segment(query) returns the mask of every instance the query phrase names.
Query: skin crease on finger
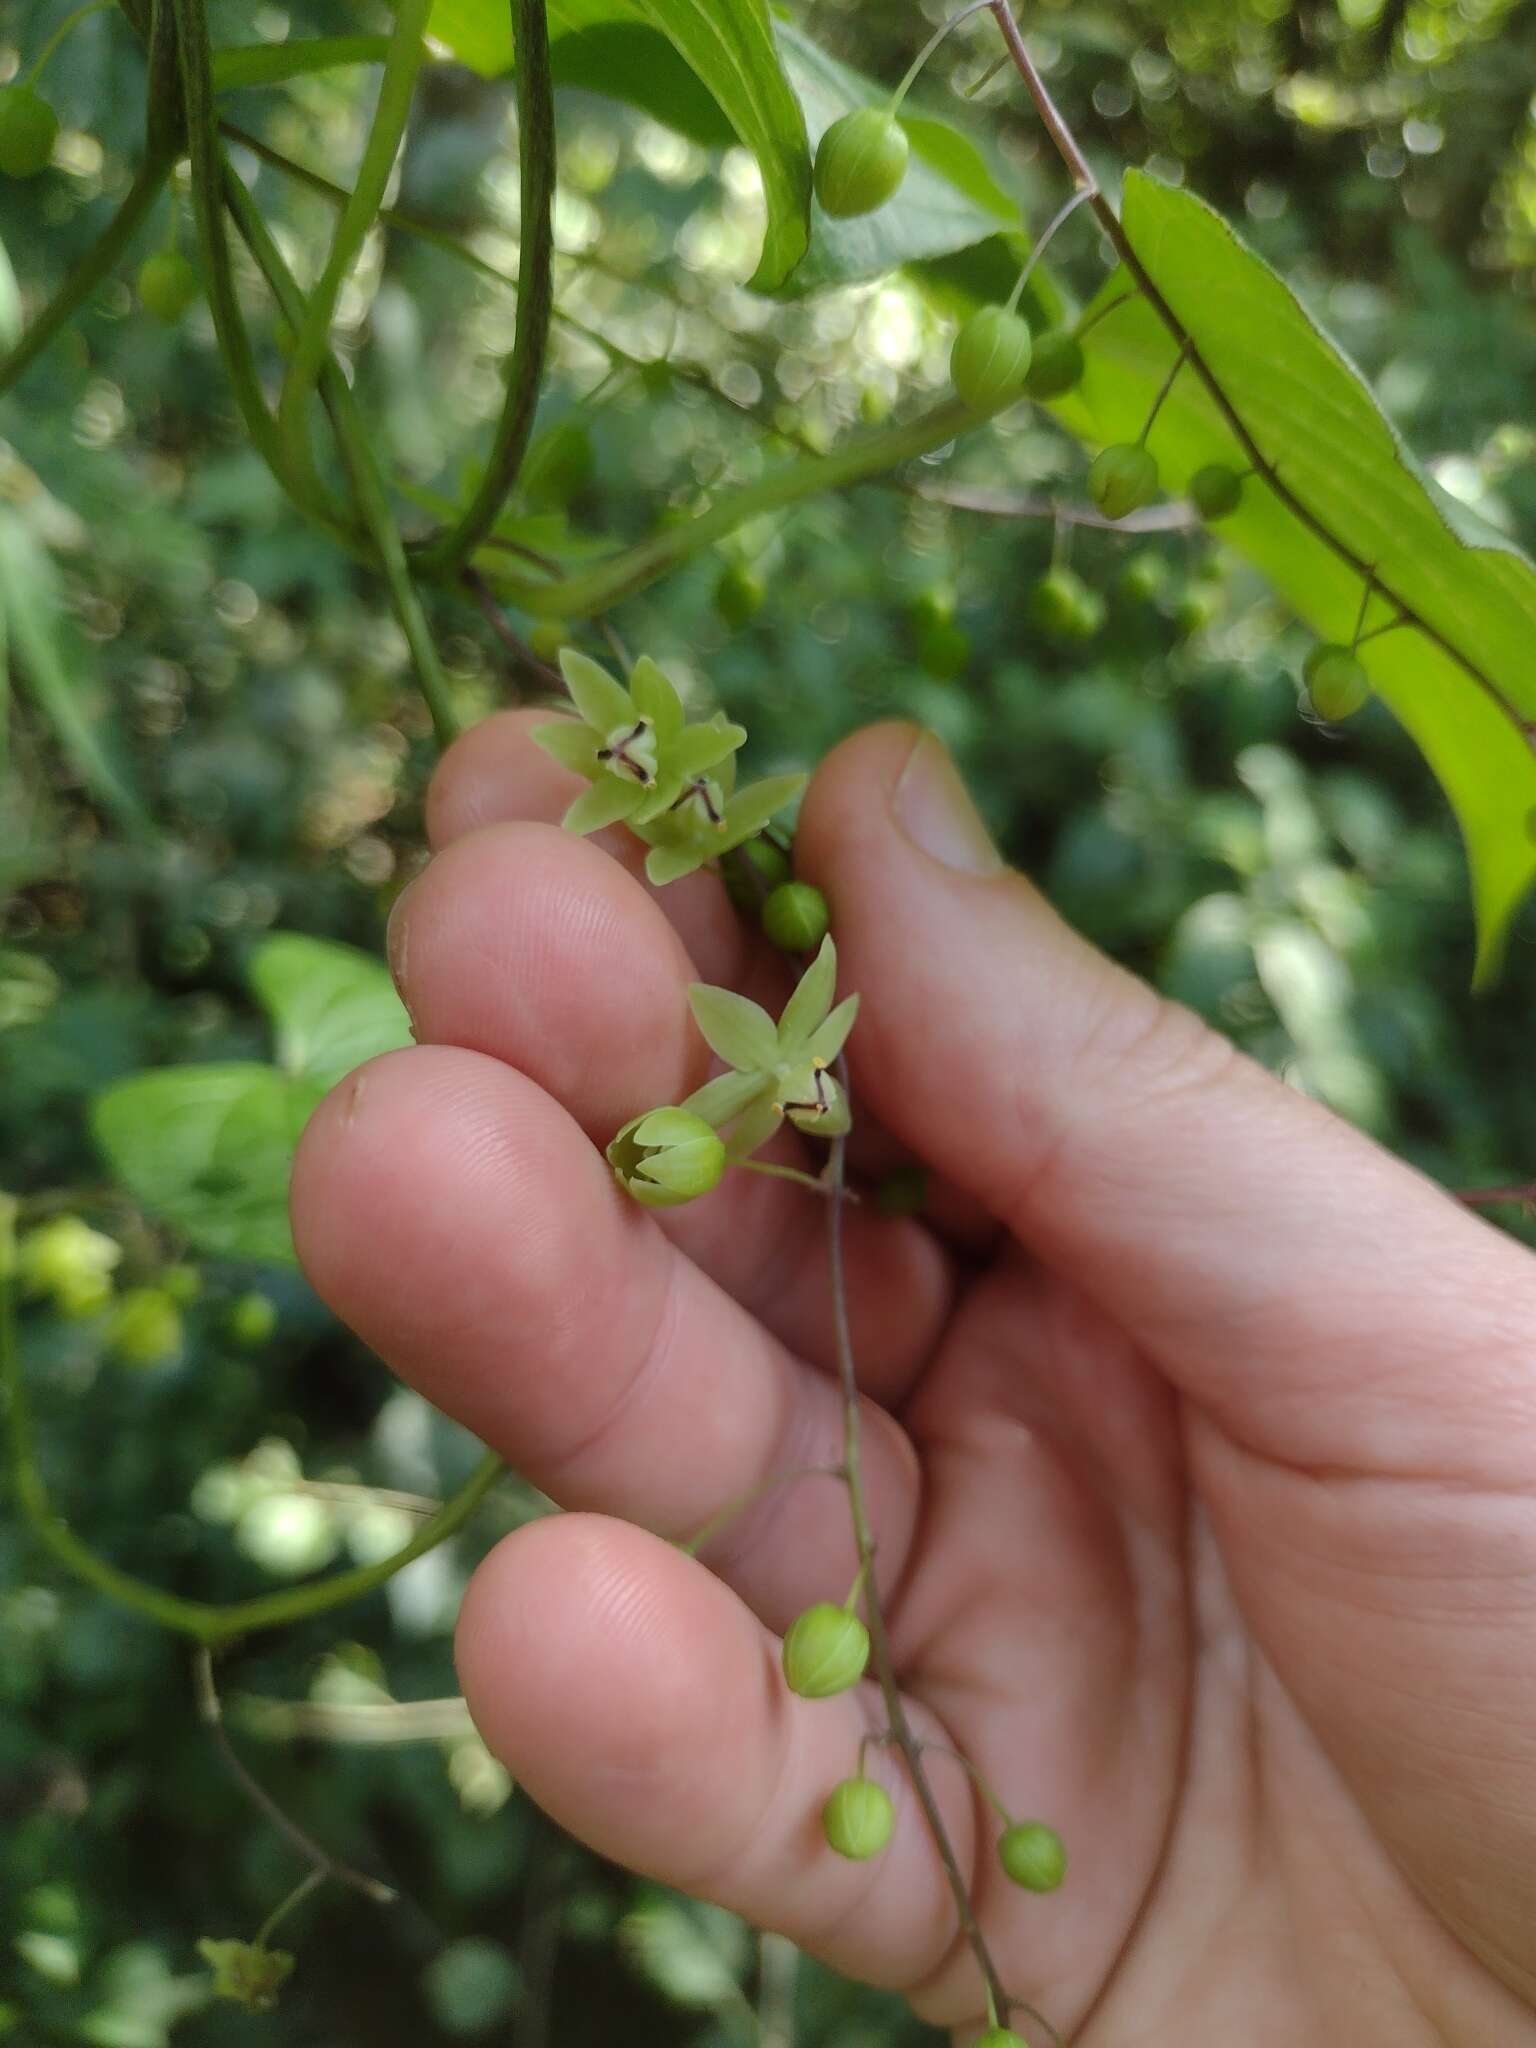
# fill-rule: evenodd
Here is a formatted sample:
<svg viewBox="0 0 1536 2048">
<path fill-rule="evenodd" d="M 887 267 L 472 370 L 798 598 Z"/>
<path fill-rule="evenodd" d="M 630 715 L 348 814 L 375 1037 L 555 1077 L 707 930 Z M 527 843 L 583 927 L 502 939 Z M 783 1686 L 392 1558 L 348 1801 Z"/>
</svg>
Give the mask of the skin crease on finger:
<svg viewBox="0 0 1536 2048">
<path fill-rule="evenodd" d="M 1021 1226 L 1050 1256 L 1004 1257 L 960 1292 L 946 1335 L 900 1411 L 922 1469 L 921 1510 L 891 1616 L 904 1683 L 948 1740 L 1064 1828 L 1072 1867 L 1067 1889 L 1046 1902 L 1006 1893 L 981 1847 L 970 1874 L 1009 1975 L 1088 2048 L 1141 2048 L 1164 2040 L 1286 2048 L 1324 2036 L 1368 2048 L 1511 2048 L 1536 2040 L 1531 2008 L 1511 1988 L 1523 1964 L 1498 1931 L 1530 1880 L 1510 1858 L 1530 1829 L 1493 1803 L 1520 1781 L 1495 1714 L 1478 1731 L 1445 1693 L 1517 1681 L 1530 1604 L 1520 1592 L 1524 1537 L 1493 1491 L 1484 1528 L 1463 1501 L 1483 1449 L 1439 1502 L 1424 1490 L 1419 1443 L 1473 1444 L 1477 1429 L 1429 1401 L 1436 1428 L 1418 1431 L 1414 1400 L 1437 1384 L 1434 1328 L 1407 1325 L 1394 1379 L 1364 1342 L 1392 1313 L 1345 1275 L 1262 1319 L 1220 1297 L 1220 1263 L 1176 1212 L 1205 1193 L 1173 1142 L 1146 1145 L 1171 1215 L 1119 1185 L 1127 1165 L 1073 1184 L 1096 1157 L 1090 1118 L 1031 1194 Z M 787 1705 L 757 1619 L 708 1573 L 632 1532 L 592 1537 L 583 1516 L 526 1530 L 494 1555 L 470 1589 L 458 1642 L 464 1686 L 487 1740 L 550 1810 L 605 1851 L 807 1939 L 845 1969 L 900 1988 L 942 2025 L 974 2020 L 976 1978 L 910 1811 L 874 1873 L 838 1867 L 814 1830 L 820 1798 L 850 1763 L 835 1703 Z M 1011 880 L 964 902 L 882 833 L 882 808 L 913 738 L 866 734 L 833 757 L 807 802 L 805 857 L 834 900 L 849 970 L 875 999 L 855 1052 L 900 1141 L 922 1144 L 907 1111 L 947 1076 L 933 1148 L 946 1165 L 996 1054 L 984 1041 L 988 1014 L 1028 1020 L 1028 1059 L 1063 1072 L 1063 1023 L 1025 986 L 992 993 L 964 955 L 964 936 L 997 915 L 999 959 L 1065 946 Z M 1364 1232 L 1383 1209 L 1508 1299 L 1527 1272 L 1487 1233 L 1281 1095 L 1289 1122 L 1348 1189 Z M 1147 1029 L 1139 995 L 1132 1030 L 1110 1018 L 1086 1037 L 1113 1086 L 1073 1083 L 1097 1114 L 1141 1075 L 1126 1115 L 1147 1125 L 1176 1104 L 1184 1138 L 1222 1144 L 1227 1067 L 1200 1069 L 1214 1106 L 1195 1120 L 1171 1089 L 1182 1039 Z M 1379 1474 L 1315 1472 L 1229 1438 L 1220 1423 L 1248 1376 L 1280 1430 L 1334 1414 L 1386 1459 Z M 1497 1351 L 1465 1354 L 1468 1309 L 1444 1289 L 1428 1315 L 1458 1338 L 1457 1385 L 1476 1367 L 1519 1425 L 1518 1385 Z M 378 1168 L 355 1156 L 351 1184 L 317 1163 L 307 1199 L 354 1235 Z M 1261 1231 L 1214 1205 L 1205 1239 L 1228 1229 L 1261 1289 L 1271 1260 Z M 1283 1184 L 1250 1192 L 1234 1174 L 1231 1195 L 1294 1234 Z M 1443 1614 L 1418 1556 L 1462 1566 Z M 902 1035 L 894 990 L 912 991 L 933 1043 Z M 1068 951 L 1054 986 L 1090 990 L 1097 968 Z M 1408 1811 L 1391 1847 L 1367 1822 L 1386 1799 Z M 904 945 L 889 949 L 895 921 L 870 875 L 903 891 Z M 1326 1370 L 1340 1328 L 1371 1373 Z M 1147 1267 L 1148 1244 L 1187 1267 L 1176 1290 Z M 1486 1431 L 1490 1453 L 1518 1471 L 1519 1445 Z M 764 1529 L 770 1542 L 801 1519 L 790 1503 Z M 1149 1301 L 1154 1346 L 1125 1333 Z M 1271 1255 L 1293 1297 L 1294 1259 L 1281 1242 Z M 961 1798 L 957 1840 L 986 1817 Z M 1189 1492 L 1192 1477 L 1227 1506 L 1218 1515 Z M 1300 1320 L 1306 1343 L 1279 1340 L 1284 1314 Z M 1284 1403 L 1288 1380 L 1307 1384 L 1309 1405 Z M 616 1437 L 614 1475 L 640 1456 Z M 375 1295 L 389 1262 L 358 1269 Z M 396 1059 L 478 1057 L 446 1047 Z M 422 972 L 414 923 L 406 979 Z M 611 1509 L 612 1476 L 587 1498 Z M 1175 1388 L 1218 1387 L 1209 1404 Z M 1507 1680 L 1495 1659 L 1503 1613 Z"/>
</svg>

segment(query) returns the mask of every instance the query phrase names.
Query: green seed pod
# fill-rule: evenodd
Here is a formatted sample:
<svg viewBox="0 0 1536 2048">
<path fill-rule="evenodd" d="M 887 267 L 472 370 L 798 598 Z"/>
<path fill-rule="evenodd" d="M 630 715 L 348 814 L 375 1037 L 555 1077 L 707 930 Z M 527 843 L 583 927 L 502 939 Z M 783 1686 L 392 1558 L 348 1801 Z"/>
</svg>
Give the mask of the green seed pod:
<svg viewBox="0 0 1536 2048">
<path fill-rule="evenodd" d="M 680 1108 L 664 1107 L 630 1120 L 609 1144 L 606 1155 L 621 1187 L 643 1206 L 662 1207 L 682 1205 L 715 1189 L 726 1170 L 725 1147 L 714 1129 L 700 1117 Z"/>
<path fill-rule="evenodd" d="M 1086 367 L 1083 349 L 1076 337 L 1061 329 L 1053 329 L 1039 336 L 1033 344 L 1033 356 L 1025 386 L 1027 395 L 1039 401 L 1049 401 L 1072 391 L 1082 380 Z"/>
<path fill-rule="evenodd" d="M 919 589 L 909 602 L 909 617 L 918 635 L 952 623 L 955 615 L 956 595 L 953 585 L 946 582 L 937 582 Z"/>
<path fill-rule="evenodd" d="M 823 134 L 814 160 L 813 181 L 816 196 L 827 214 L 838 219 L 867 215 L 885 204 L 900 187 L 906 172 L 910 152 L 907 136 L 889 108 L 865 107 L 840 118 Z"/>
<path fill-rule="evenodd" d="M 1228 465 L 1216 463 L 1204 466 L 1193 475 L 1188 486 L 1188 496 L 1196 511 L 1209 523 L 1231 516 L 1242 502 L 1244 478 Z"/>
<path fill-rule="evenodd" d="M 949 682 L 963 674 L 970 660 L 972 644 L 969 634 L 952 623 L 935 626 L 921 631 L 918 636 L 919 659 L 924 670 L 936 680 Z"/>
<path fill-rule="evenodd" d="M 1152 551 L 1143 551 L 1131 557 L 1121 572 L 1118 587 L 1121 594 L 1132 602 L 1149 603 L 1160 597 L 1169 579 L 1169 565 L 1164 557 Z"/>
<path fill-rule="evenodd" d="M 16 1252 L 16 1270 L 23 1290 L 30 1295 L 50 1295 L 59 1311 L 67 1317 L 83 1317 L 99 1313 L 111 1299 L 113 1288 L 111 1276 L 122 1256 L 122 1248 L 114 1239 L 94 1230 L 78 1217 L 66 1214 L 36 1227 L 23 1235 Z"/>
<path fill-rule="evenodd" d="M 756 918 L 767 895 L 792 879 L 792 866 L 788 855 L 774 840 L 760 836 L 744 843 L 721 865 L 727 895 L 735 908 L 745 916 Z M 753 874 L 743 873 L 743 866 L 752 868 Z"/>
<path fill-rule="evenodd" d="M 951 353 L 950 376 L 959 397 L 968 408 L 982 415 L 995 412 L 1023 397 L 1033 357 L 1033 341 L 1027 322 L 1020 316 L 996 305 L 982 308 L 960 327 Z"/>
<path fill-rule="evenodd" d="M 241 1349 L 256 1350 L 265 1345 L 275 1332 L 278 1318 L 275 1305 L 265 1294 L 253 1290 L 240 1296 L 231 1304 L 225 1323 L 225 1332 L 231 1342 Z"/>
<path fill-rule="evenodd" d="M 763 906 L 762 921 L 764 932 L 774 945 L 788 952 L 809 952 L 819 948 L 829 929 L 829 910 L 825 895 L 812 884 L 790 881 L 774 889 Z"/>
<path fill-rule="evenodd" d="M 1033 585 L 1026 600 L 1028 616 L 1036 629 L 1048 638 L 1059 640 L 1080 640 L 1090 638 L 1103 624 L 1105 608 L 1102 598 L 1069 568 L 1058 568 L 1050 571 Z"/>
<path fill-rule="evenodd" d="M 1312 705 L 1318 716 L 1331 722 L 1342 720 L 1359 711 L 1368 700 L 1372 690 L 1365 669 L 1353 652 L 1342 644 L 1322 644 L 1311 650 L 1304 665 L 1303 676 Z"/>
<path fill-rule="evenodd" d="M 883 1786 L 862 1776 L 842 1781 L 826 1800 L 822 1815 L 823 1833 L 831 1849 L 852 1861 L 867 1861 L 885 1849 L 894 1830 L 895 1811 L 893 1802 Z"/>
<path fill-rule="evenodd" d="M 1157 464 L 1150 452 L 1138 442 L 1109 445 L 1096 457 L 1088 473 L 1087 486 L 1090 497 L 1108 519 L 1119 520 L 1153 501 L 1159 493 L 1160 479 Z"/>
<path fill-rule="evenodd" d="M 0 89 L 0 172 L 17 179 L 30 178 L 42 172 L 50 162 L 59 127 L 58 117 L 49 102 L 29 87 L 14 85 Z"/>
<path fill-rule="evenodd" d="M 888 1174 L 878 1183 L 875 1196 L 877 1209 L 882 1216 L 892 1218 L 912 1216 L 921 1213 L 926 1203 L 929 1178 L 927 1169 L 914 1166 L 898 1169 Z"/>
<path fill-rule="evenodd" d="M 192 264 L 176 250 L 165 249 L 150 255 L 140 267 L 137 278 L 138 296 L 145 310 L 167 325 L 177 325 L 201 294 L 201 282 Z"/>
<path fill-rule="evenodd" d="M 107 1327 L 107 1348 L 120 1363 L 138 1367 L 151 1367 L 171 1363 L 180 1353 L 183 1335 L 181 1317 L 176 1304 L 163 1289 L 151 1287 L 137 1287 L 126 1290 L 117 1302 Z"/>
<path fill-rule="evenodd" d="M 1172 621 L 1176 634 L 1182 639 L 1190 639 L 1214 623 L 1221 610 L 1220 594 L 1208 585 L 1189 586 L 1182 594 L 1173 608 Z"/>
<path fill-rule="evenodd" d="M 1015 1885 L 1037 1892 L 1051 1892 L 1060 1887 L 1066 1873 L 1066 1852 L 1060 1836 L 1046 1824 L 1034 1821 L 1012 1824 L 998 1841 L 998 1857 L 1005 1874 Z"/>
<path fill-rule="evenodd" d="M 1000 2026 L 989 2030 L 975 2043 L 975 2048 L 1029 2048 L 1029 2044 L 1023 2037 L 1013 2030 Z"/>
<path fill-rule="evenodd" d="M 718 580 L 714 592 L 715 607 L 722 620 L 734 630 L 739 630 L 748 625 L 761 609 L 767 594 L 763 580 L 745 563 L 736 562 L 726 565 Z"/>
<path fill-rule="evenodd" d="M 835 1696 L 858 1684 L 866 1669 L 871 1649 L 868 1631 L 858 1616 L 831 1602 L 816 1604 L 797 1617 L 784 1638 L 782 1659 L 785 1678 L 791 1690 L 801 1697 L 817 1699 Z"/>
</svg>

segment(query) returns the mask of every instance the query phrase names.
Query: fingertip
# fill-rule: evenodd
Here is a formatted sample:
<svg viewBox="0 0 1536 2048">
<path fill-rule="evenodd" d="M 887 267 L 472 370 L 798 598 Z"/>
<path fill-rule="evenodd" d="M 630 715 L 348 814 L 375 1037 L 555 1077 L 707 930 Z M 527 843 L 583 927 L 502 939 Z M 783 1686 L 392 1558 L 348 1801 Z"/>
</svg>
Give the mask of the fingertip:
<svg viewBox="0 0 1536 2048">
<path fill-rule="evenodd" d="M 426 799 L 425 816 L 428 841 L 435 852 L 486 826 L 519 818 L 557 822 L 580 787 L 580 779 L 552 759 L 530 740 L 533 729 L 554 720 L 556 713 L 522 708 L 495 712 L 458 737 L 446 750 L 432 778 Z"/>
</svg>

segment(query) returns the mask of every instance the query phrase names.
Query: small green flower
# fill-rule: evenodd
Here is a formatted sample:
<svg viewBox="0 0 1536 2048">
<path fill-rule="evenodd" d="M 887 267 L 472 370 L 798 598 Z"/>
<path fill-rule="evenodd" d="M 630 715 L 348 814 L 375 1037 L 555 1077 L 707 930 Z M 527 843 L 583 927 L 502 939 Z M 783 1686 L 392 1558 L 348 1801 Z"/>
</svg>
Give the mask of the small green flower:
<svg viewBox="0 0 1536 2048">
<path fill-rule="evenodd" d="M 58 1311 L 69 1318 L 94 1315 L 106 1306 L 112 1295 L 112 1274 L 123 1255 L 121 1246 L 113 1239 L 91 1228 L 79 1217 L 66 1214 L 34 1228 L 20 1240 L 15 1267 L 24 1293 L 51 1296 Z"/>
<path fill-rule="evenodd" d="M 205 1937 L 197 1941 L 198 1952 L 214 1972 L 214 1995 L 239 2003 L 251 2014 L 270 2011 L 276 2004 L 279 1991 L 294 1968 L 294 1958 L 291 1953 L 233 1939 L 221 1940 Z"/>
<path fill-rule="evenodd" d="M 690 1007 L 706 1042 L 731 1070 L 703 1086 L 682 1105 L 718 1130 L 730 1126 L 727 1149 L 732 1160 L 746 1158 L 774 1135 L 785 1118 L 810 1135 L 833 1138 L 846 1134 L 851 1122 L 846 1096 L 829 1070 L 843 1049 L 857 1016 L 859 997 L 851 996 L 833 1007 L 837 969 L 836 946 L 829 936 L 792 994 L 777 1025 L 763 1008 L 732 990 L 694 983 L 689 990 Z"/>
<path fill-rule="evenodd" d="M 590 658 L 569 646 L 560 652 L 560 667 L 580 719 L 536 727 L 533 737 L 554 759 L 586 778 L 591 786 L 571 804 L 562 823 L 581 835 L 623 822 L 653 849 L 647 860 L 647 876 L 657 887 L 678 879 L 751 839 L 803 788 L 804 776 L 782 776 L 735 790 L 735 755 L 748 735 L 720 713 L 690 725 L 676 689 L 650 656 L 637 661 L 626 689 Z"/>
<path fill-rule="evenodd" d="M 720 1182 L 727 1163 L 725 1147 L 713 1127 L 697 1114 L 683 1108 L 665 1107 L 648 1112 L 624 1125 L 608 1147 L 606 1155 L 622 1188 L 644 1206 L 663 1207 L 680 1205 L 711 1191 Z"/>
</svg>

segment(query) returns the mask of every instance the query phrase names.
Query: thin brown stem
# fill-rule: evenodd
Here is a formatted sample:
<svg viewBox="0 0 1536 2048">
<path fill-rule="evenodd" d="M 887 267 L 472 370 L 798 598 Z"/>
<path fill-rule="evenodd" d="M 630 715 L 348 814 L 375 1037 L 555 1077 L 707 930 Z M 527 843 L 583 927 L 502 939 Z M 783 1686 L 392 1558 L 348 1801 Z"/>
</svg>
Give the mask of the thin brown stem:
<svg viewBox="0 0 1536 2048">
<path fill-rule="evenodd" d="M 1515 1206 L 1536 1207 L 1536 1181 L 1525 1183 L 1457 1191 L 1456 1199 L 1464 1205 L 1475 1209 L 1496 1206 Z"/>
</svg>

